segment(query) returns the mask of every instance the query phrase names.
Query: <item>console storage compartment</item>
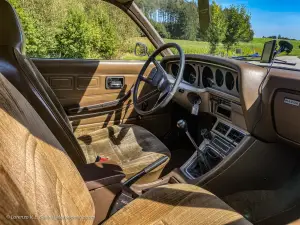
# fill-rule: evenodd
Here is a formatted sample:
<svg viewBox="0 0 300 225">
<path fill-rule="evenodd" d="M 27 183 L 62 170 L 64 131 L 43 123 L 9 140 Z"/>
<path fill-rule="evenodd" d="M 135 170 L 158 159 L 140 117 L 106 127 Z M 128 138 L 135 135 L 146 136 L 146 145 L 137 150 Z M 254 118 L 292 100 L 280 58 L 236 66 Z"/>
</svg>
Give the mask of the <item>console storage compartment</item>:
<svg viewBox="0 0 300 225">
<path fill-rule="evenodd" d="M 111 206 L 115 198 L 122 190 L 121 180 L 125 177 L 121 169 L 118 165 L 113 162 L 107 161 L 109 162 L 98 162 L 96 163 L 83 165 L 78 167 L 80 173 L 85 182 L 87 187 L 89 190 L 95 205 L 95 217 L 94 224 L 98 224 L 105 220 L 108 215 Z"/>
</svg>

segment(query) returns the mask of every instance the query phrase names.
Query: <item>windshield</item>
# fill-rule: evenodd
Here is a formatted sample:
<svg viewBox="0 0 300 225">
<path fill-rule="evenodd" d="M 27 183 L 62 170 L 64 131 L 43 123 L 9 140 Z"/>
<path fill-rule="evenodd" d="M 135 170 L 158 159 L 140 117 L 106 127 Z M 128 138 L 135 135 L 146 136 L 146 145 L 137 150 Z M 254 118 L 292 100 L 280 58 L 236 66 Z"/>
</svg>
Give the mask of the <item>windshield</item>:
<svg viewBox="0 0 300 225">
<path fill-rule="evenodd" d="M 198 2 L 205 2 L 196 0 L 135 0 L 138 5 L 155 28 L 166 42 L 175 42 L 180 44 L 186 54 L 209 54 L 227 57 L 233 57 L 244 60 L 260 60 L 263 50 L 265 42 L 275 39 L 280 40 L 287 40 L 293 44 L 293 50 L 287 55 L 296 57 L 300 56 L 300 32 L 299 28 L 300 16 L 300 4 L 298 1 L 290 0 L 284 2 L 280 1 L 268 1 L 249 0 L 245 1 L 235 0 L 222 0 L 210 1 L 210 23 L 206 30 L 201 29 L 201 18 L 199 21 L 199 11 L 204 10 L 198 8 Z M 145 38 L 140 37 L 140 40 L 146 42 Z M 279 56 L 286 56 L 288 53 L 283 53 Z"/>
</svg>

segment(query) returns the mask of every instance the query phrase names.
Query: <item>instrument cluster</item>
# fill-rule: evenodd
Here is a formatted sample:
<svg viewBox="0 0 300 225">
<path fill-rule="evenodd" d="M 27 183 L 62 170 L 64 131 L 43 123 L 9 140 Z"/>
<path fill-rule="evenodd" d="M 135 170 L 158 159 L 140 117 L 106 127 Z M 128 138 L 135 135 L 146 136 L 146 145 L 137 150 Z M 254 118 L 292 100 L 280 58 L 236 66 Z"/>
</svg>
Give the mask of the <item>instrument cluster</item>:
<svg viewBox="0 0 300 225">
<path fill-rule="evenodd" d="M 186 64 L 183 77 L 183 80 L 195 87 L 202 88 L 209 88 L 224 92 L 234 96 L 239 97 L 239 90 L 240 92 L 239 83 L 239 77 L 237 72 L 231 68 L 228 68 L 220 65 L 204 63 L 200 62 L 192 62 L 188 61 Z M 175 78 L 177 76 L 179 69 L 178 62 L 169 62 L 167 65 L 168 72 L 172 74 Z"/>
</svg>

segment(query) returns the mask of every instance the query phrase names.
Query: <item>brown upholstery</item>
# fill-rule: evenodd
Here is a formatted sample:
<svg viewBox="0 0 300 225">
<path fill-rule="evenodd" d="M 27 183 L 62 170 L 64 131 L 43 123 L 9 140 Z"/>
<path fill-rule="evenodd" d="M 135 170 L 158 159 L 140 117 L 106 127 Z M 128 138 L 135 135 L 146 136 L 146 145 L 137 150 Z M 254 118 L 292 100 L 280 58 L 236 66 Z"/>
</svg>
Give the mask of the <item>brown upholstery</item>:
<svg viewBox="0 0 300 225">
<path fill-rule="evenodd" d="M 170 153 L 167 147 L 152 134 L 142 127 L 129 125 L 120 125 L 118 126 L 114 126 L 99 130 L 93 132 L 85 135 L 81 134 L 76 134 L 80 136 L 78 139 L 86 157 L 88 163 L 94 162 L 97 155 L 108 158 L 118 163 L 122 167 L 123 171 L 126 175 L 126 178 L 130 178 L 144 168 L 161 157 L 165 155 L 170 157 Z M 158 179 L 164 167 L 167 163 L 167 162 L 162 165 L 151 172 L 139 180 L 137 183 L 147 183 Z"/>
<path fill-rule="evenodd" d="M 57 223 L 53 219 L 27 220 L 7 219 L 7 216 L 26 216 L 71 217 L 90 217 L 81 221 L 75 220 L 77 224 L 92 224 L 94 213 L 94 206 L 89 193 L 79 173 L 73 163 L 65 153 L 63 148 L 40 117 L 22 95 L 0 74 L 0 184 L 0 218 L 1 224 L 49 224 L 63 224 L 74 224 L 74 220 L 69 219 L 61 220 Z"/>
<path fill-rule="evenodd" d="M 0 197 L 0 221 L 4 224 L 72 224 L 92 225 L 94 219 L 95 211 L 93 202 L 85 184 L 75 166 L 65 153 L 63 148 L 56 139 L 36 112 L 23 96 L 0 74 Z M 175 184 L 152 189 L 131 203 L 107 220 L 105 224 L 176 224 L 251 224 L 214 195 L 196 186 L 184 184 Z"/>
<path fill-rule="evenodd" d="M 37 113 L 29 103 L 5 77 L 0 73 L 0 197 L 0 218 L 1 224 L 72 224 L 89 225 L 93 224 L 95 211 L 93 202 L 81 176 L 72 162 L 65 153 L 63 148 Z M 186 224 L 251 224 L 214 195 L 196 186 L 184 184 L 175 184 L 153 189 L 132 202 L 108 220 L 106 224 Z M 95 203 L 101 203 L 101 198 Z"/>
<path fill-rule="evenodd" d="M 133 135 L 127 137 L 119 144 L 115 146 L 113 142 L 107 142 L 107 136 L 101 136 L 107 131 L 99 131 L 92 134 L 94 140 L 91 144 L 87 145 L 81 141 L 81 147 L 73 133 L 72 127 L 68 118 L 62 106 L 48 84 L 30 59 L 25 56 L 22 51 L 23 41 L 23 33 L 15 11 L 8 2 L 4 0 L 0 0 L 0 13 L 1 17 L 0 26 L 0 73 L 10 81 L 17 89 L 30 103 L 52 132 L 70 157 L 76 165 L 81 165 L 87 162 L 94 162 L 97 155 L 103 156 L 108 155 L 114 155 L 116 149 L 124 149 L 125 153 L 121 153 L 122 157 L 116 161 L 120 162 L 125 170 L 127 177 L 132 176 L 134 171 L 137 171 L 153 162 L 165 153 L 170 155 L 169 150 L 156 138 L 148 132 L 141 129 L 133 128 L 142 132 L 141 136 L 135 132 L 135 139 Z M 139 137 L 143 136 L 143 139 L 147 133 L 148 137 L 147 140 L 151 140 L 152 144 L 155 148 L 151 147 L 148 149 L 138 147 L 140 142 Z M 140 182 L 151 182 L 158 178 L 161 172 L 162 168 L 144 177 Z M 106 138 L 101 145 L 99 140 L 101 137 Z M 134 142 L 135 147 L 126 148 L 133 144 L 126 141 Z M 132 163 L 127 160 L 133 159 Z M 83 154 L 86 153 L 88 148 L 88 154 Z M 112 149 L 112 153 L 108 152 Z M 128 155 L 136 155 L 133 157 Z M 130 153 L 131 149 L 134 152 Z M 146 153 L 141 152 L 146 150 Z M 108 128 L 114 130 L 115 128 Z"/>
<path fill-rule="evenodd" d="M 174 184 L 159 187 L 151 190 L 129 204 L 107 220 L 104 224 L 107 225 L 119 225 L 123 224 L 138 225 L 142 224 L 147 225 L 181 224 L 188 225 L 220 225 L 224 224 L 239 225 L 245 225 L 252 224 L 245 219 L 217 197 L 211 193 L 199 187 L 186 184 Z"/>
</svg>

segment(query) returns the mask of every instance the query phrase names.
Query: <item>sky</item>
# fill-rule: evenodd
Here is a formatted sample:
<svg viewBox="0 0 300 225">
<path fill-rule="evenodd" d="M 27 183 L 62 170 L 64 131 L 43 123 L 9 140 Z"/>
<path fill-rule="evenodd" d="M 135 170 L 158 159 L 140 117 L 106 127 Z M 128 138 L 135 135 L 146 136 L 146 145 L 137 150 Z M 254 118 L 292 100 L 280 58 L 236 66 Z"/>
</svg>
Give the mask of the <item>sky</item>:
<svg viewBox="0 0 300 225">
<path fill-rule="evenodd" d="M 232 4 L 237 5 L 235 4 L 245 5 L 251 14 L 251 22 L 253 29 L 255 33 L 255 37 L 279 35 L 286 37 L 293 38 L 300 40 L 300 0 L 215 0 L 216 2 L 224 7 L 228 7 Z"/>
</svg>

